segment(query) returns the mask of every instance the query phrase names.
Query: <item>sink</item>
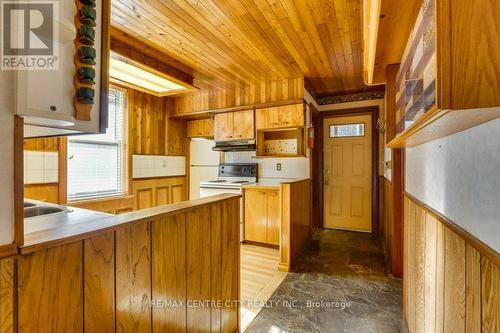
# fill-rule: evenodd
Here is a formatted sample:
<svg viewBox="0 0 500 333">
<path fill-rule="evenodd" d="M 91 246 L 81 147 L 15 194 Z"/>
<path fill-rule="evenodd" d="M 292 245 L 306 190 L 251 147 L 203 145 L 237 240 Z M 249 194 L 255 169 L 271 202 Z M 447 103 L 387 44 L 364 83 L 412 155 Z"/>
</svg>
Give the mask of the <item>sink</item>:
<svg viewBox="0 0 500 333">
<path fill-rule="evenodd" d="M 27 208 L 36 206 L 36 204 L 29 202 L 24 202 L 24 208 Z"/>
<path fill-rule="evenodd" d="M 68 212 L 68 210 L 56 207 L 50 206 L 37 206 L 33 207 L 27 208 L 24 211 L 24 218 L 27 218 L 39 216 L 53 214 L 57 213 Z"/>
</svg>

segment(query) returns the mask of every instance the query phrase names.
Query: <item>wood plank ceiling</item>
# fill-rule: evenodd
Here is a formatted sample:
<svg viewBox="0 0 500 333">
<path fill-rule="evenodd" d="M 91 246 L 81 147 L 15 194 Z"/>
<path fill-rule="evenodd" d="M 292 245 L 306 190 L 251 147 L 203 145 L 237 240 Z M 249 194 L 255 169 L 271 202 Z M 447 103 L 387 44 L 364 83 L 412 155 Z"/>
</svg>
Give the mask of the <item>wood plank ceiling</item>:
<svg viewBox="0 0 500 333">
<path fill-rule="evenodd" d="M 194 85 L 202 89 L 210 89 L 218 87 L 234 87 L 280 79 L 304 76 L 308 84 L 318 96 L 332 95 L 372 90 L 363 83 L 362 52 L 362 0 L 153 0 L 112 0 L 112 25 L 126 33 L 142 40 L 152 47 L 193 69 Z"/>
</svg>

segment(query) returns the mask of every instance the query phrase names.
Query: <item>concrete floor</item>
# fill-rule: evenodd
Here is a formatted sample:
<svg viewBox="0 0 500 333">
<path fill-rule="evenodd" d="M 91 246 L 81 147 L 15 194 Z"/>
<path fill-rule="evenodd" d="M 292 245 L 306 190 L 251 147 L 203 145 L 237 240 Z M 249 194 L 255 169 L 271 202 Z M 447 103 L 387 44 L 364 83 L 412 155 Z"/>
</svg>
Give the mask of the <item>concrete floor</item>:
<svg viewBox="0 0 500 333">
<path fill-rule="evenodd" d="M 266 307 L 260 312 L 246 332 L 254 333 L 303 332 L 311 333 L 316 332 L 379 332 L 383 333 L 406 332 L 403 322 L 402 307 L 402 286 L 401 281 L 388 276 L 381 242 L 367 234 L 321 229 L 316 232 L 311 243 L 300 258 L 294 271 L 287 276 L 269 300 Z"/>
</svg>

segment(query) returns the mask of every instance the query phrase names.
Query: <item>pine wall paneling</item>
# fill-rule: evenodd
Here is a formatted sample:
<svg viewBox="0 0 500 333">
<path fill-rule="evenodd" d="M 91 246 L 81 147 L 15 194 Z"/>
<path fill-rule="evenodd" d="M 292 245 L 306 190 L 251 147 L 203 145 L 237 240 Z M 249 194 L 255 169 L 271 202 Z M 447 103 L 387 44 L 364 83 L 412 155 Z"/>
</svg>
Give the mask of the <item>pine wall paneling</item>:
<svg viewBox="0 0 500 333">
<path fill-rule="evenodd" d="M 230 110 L 233 108 L 244 107 L 250 108 L 258 106 L 264 107 L 268 104 L 279 103 L 292 104 L 301 102 L 304 97 L 304 82 L 303 78 L 294 78 L 247 85 L 241 88 L 219 88 L 208 90 L 200 90 L 199 92 L 168 98 L 168 111 L 170 116 L 179 116 L 199 113 Z"/>
<path fill-rule="evenodd" d="M 500 301 L 498 297 L 500 288 L 500 257 L 497 253 L 481 244 L 478 240 L 459 233 L 453 226 L 415 199 L 407 195 L 404 200 L 405 211 L 404 244 L 405 257 L 403 286 L 404 292 L 404 313 L 410 332 L 500 332 Z"/>
</svg>

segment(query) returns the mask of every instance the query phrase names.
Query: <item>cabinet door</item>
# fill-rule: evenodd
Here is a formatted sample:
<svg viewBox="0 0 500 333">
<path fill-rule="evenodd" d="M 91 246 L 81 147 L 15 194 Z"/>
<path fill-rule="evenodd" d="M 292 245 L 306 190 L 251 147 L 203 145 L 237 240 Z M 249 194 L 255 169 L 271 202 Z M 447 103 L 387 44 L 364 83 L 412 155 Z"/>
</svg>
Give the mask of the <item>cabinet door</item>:
<svg viewBox="0 0 500 333">
<path fill-rule="evenodd" d="M 268 190 L 267 193 L 268 194 L 267 201 L 267 243 L 274 245 L 279 245 L 280 241 L 280 214 L 281 206 L 279 192 L 278 190 Z"/>
<path fill-rule="evenodd" d="M 254 114 L 253 110 L 244 111 L 234 112 L 233 116 L 234 126 L 234 139 L 254 139 Z"/>
<path fill-rule="evenodd" d="M 190 137 L 202 137 L 203 135 L 203 120 L 192 120 L 187 122 L 187 136 Z"/>
<path fill-rule="evenodd" d="M 269 108 L 268 109 L 267 119 L 268 127 L 266 128 L 279 128 L 280 126 L 280 122 L 279 107 L 271 107 Z"/>
<path fill-rule="evenodd" d="M 215 141 L 228 141 L 233 140 L 233 113 L 221 113 L 215 115 L 214 124 L 214 133 Z"/>
<path fill-rule="evenodd" d="M 212 137 L 213 135 L 213 120 L 211 119 L 205 119 L 203 122 L 203 130 L 204 136 L 208 137 Z"/>
<path fill-rule="evenodd" d="M 244 191 L 245 221 L 245 240 L 266 243 L 267 241 L 267 193 L 265 190 L 247 189 Z"/>
<path fill-rule="evenodd" d="M 304 125 L 304 115 L 303 104 L 295 104 L 293 105 L 282 106 L 278 107 L 279 121 L 279 127 L 295 127 Z"/>
<path fill-rule="evenodd" d="M 270 107 L 268 108 L 256 109 L 256 129 L 267 129 L 280 128 L 278 107 Z"/>
<path fill-rule="evenodd" d="M 268 127 L 268 108 L 263 108 L 261 109 L 256 109 L 255 114 L 255 125 L 257 130 L 262 129 L 267 129 Z"/>
</svg>

